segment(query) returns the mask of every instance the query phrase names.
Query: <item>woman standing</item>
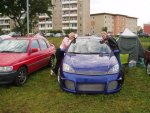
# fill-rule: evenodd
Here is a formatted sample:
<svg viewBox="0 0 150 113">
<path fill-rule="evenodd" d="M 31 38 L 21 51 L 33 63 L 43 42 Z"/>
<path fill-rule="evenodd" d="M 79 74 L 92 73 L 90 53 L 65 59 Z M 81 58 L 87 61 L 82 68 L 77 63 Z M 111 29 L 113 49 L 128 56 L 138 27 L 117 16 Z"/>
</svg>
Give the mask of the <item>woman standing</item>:
<svg viewBox="0 0 150 113">
<path fill-rule="evenodd" d="M 76 33 L 72 32 L 67 36 L 69 37 L 64 37 L 64 39 L 63 39 L 59 48 L 57 48 L 56 53 L 56 63 L 54 69 L 51 70 L 51 76 L 53 74 L 57 75 L 58 74 L 58 70 L 61 64 L 62 60 L 64 56 L 64 53 L 68 48 L 71 43 L 75 38 L 75 34 Z"/>
</svg>

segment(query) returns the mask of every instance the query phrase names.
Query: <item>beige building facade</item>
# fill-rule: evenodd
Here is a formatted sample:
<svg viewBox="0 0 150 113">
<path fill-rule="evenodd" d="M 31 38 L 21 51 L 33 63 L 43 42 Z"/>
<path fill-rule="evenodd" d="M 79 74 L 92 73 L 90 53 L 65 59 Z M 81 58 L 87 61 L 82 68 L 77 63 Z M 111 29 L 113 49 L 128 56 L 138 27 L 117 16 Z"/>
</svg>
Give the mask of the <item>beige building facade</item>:
<svg viewBox="0 0 150 113">
<path fill-rule="evenodd" d="M 4 33 L 8 33 L 12 31 L 10 30 L 12 30 L 14 26 L 13 27 L 13 22 L 10 18 L 6 16 L 1 16 L 0 14 L 0 28 Z"/>
<path fill-rule="evenodd" d="M 69 29 L 73 29 L 78 35 L 84 35 L 89 33 L 90 31 L 90 23 L 89 25 L 90 21 L 90 0 L 57 0 L 62 3 L 62 30 L 64 31 Z"/>
<path fill-rule="evenodd" d="M 114 35 L 115 35 L 119 34 L 125 30 L 125 28 L 129 28 L 132 32 L 137 32 L 137 18 L 135 17 L 131 17 L 124 15 L 117 14 L 105 13 L 99 13 L 95 14 L 91 14 L 91 34 L 98 34 L 105 29 L 106 30 L 107 28 L 107 32 L 109 32 L 113 34 Z"/>
<path fill-rule="evenodd" d="M 62 30 L 62 12 L 63 14 L 62 9 L 62 4 L 61 0 L 52 0 L 52 6 L 53 4 L 52 11 L 52 20 L 53 26 L 53 30 Z"/>
<path fill-rule="evenodd" d="M 75 31 L 78 35 L 82 35 L 89 34 L 90 32 L 90 0 L 52 0 L 52 6 L 53 4 L 52 11 L 52 18 L 50 19 L 48 19 L 47 15 L 43 16 L 44 20 L 42 24 L 41 18 L 39 15 L 39 31 L 44 32 L 50 32 L 50 30 L 62 30 L 64 33 L 67 30 L 71 29 Z M 49 22 L 45 21 L 48 20 L 50 20 L 50 21 Z M 51 25 L 50 22 L 51 21 Z M 48 24 L 50 25 L 46 25 Z M 49 28 L 47 27 L 49 26 Z"/>
</svg>

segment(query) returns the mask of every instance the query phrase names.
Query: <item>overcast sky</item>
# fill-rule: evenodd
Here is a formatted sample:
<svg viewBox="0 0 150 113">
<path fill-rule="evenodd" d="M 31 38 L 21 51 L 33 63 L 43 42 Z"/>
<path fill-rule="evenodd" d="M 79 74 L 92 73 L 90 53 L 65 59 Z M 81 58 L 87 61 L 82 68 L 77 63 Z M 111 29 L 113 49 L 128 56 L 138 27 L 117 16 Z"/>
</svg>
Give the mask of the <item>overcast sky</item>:
<svg viewBox="0 0 150 113">
<path fill-rule="evenodd" d="M 143 26 L 143 24 L 146 23 L 150 22 L 150 0 L 90 0 L 90 12 L 91 14 L 96 13 L 103 13 L 103 12 L 116 14 L 120 14 L 127 15 L 129 16 L 138 18 L 138 26 L 139 24 L 142 28 Z"/>
</svg>

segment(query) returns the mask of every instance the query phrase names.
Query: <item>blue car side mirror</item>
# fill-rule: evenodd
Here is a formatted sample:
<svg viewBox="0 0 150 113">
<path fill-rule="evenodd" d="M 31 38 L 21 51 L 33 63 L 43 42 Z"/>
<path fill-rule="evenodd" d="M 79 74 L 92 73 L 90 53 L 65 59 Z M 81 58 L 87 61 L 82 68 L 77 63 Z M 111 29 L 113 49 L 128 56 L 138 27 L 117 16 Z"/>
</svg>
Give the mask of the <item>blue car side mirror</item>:
<svg viewBox="0 0 150 113">
<path fill-rule="evenodd" d="M 113 50 L 114 53 L 119 53 L 121 51 L 117 50 Z"/>
</svg>

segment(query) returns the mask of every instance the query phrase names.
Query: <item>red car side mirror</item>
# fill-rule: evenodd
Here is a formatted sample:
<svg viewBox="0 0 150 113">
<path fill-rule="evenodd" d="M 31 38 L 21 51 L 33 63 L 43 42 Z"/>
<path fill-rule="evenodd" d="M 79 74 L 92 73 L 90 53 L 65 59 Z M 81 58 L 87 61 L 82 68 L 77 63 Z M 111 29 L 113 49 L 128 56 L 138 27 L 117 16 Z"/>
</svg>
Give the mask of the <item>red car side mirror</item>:
<svg viewBox="0 0 150 113">
<path fill-rule="evenodd" d="M 31 53 L 38 52 L 40 50 L 37 48 L 32 48 L 31 51 Z"/>
</svg>

